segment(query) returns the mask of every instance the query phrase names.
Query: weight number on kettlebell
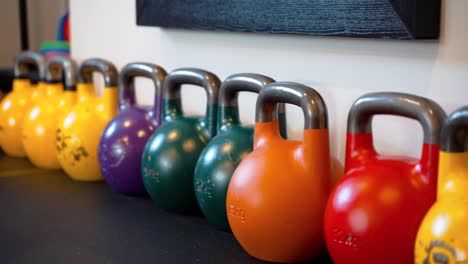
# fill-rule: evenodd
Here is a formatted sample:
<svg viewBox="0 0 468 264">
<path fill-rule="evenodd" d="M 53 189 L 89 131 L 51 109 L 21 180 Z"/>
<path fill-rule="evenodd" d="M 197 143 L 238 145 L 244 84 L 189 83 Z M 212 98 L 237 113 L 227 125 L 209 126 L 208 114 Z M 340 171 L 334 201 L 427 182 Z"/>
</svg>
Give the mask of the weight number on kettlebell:
<svg viewBox="0 0 468 264">
<path fill-rule="evenodd" d="M 240 208 L 233 204 L 229 204 L 228 207 L 228 214 L 233 217 L 239 218 L 241 222 L 245 223 L 246 221 L 245 210 L 241 208 Z"/>
</svg>

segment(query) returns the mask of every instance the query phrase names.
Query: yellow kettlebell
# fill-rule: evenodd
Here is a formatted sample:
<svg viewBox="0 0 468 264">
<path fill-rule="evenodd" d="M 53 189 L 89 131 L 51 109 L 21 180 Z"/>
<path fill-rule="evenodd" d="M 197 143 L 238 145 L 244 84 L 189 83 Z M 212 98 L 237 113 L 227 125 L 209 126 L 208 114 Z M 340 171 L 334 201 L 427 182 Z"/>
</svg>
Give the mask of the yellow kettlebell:
<svg viewBox="0 0 468 264">
<path fill-rule="evenodd" d="M 466 192 L 468 189 L 468 105 L 456 111 L 449 116 L 444 125 L 441 136 L 441 148 L 439 161 L 438 188 L 437 199 L 435 203 L 426 215 L 420 227 L 415 245 L 415 263 L 420 264 L 430 264 L 441 263 L 448 264 L 463 263 L 468 264 L 468 195 Z"/>
<path fill-rule="evenodd" d="M 44 76 L 45 58 L 38 53 L 27 51 L 19 54 L 15 59 L 14 71 L 15 77 L 13 84 L 12 91 L 4 97 L 0 105 L 0 145 L 6 154 L 12 157 L 25 157 L 26 153 L 23 146 L 21 138 L 21 134 L 24 116 L 33 103 L 40 98 L 41 94 L 38 90 L 43 88 L 42 83 Z M 38 70 L 40 81 L 36 88 L 32 88 L 30 80 L 28 79 L 30 66 L 34 66 Z"/>
<path fill-rule="evenodd" d="M 77 103 L 59 124 L 56 135 L 56 145 L 58 152 L 58 159 L 61 166 L 68 175 L 73 179 L 81 181 L 98 181 L 103 179 L 98 160 L 98 145 L 100 137 L 106 125 L 116 114 L 118 110 L 118 91 L 117 87 L 118 73 L 114 65 L 110 62 L 100 59 L 93 58 L 84 61 L 81 65 L 79 69 L 77 89 L 78 99 Z M 94 94 L 93 77 L 93 72 L 98 72 L 102 74 L 104 78 L 104 89 L 103 96 L 99 98 Z"/>
<path fill-rule="evenodd" d="M 28 92 L 30 93 L 30 97 L 32 104 L 36 103 L 44 97 L 46 93 L 45 89 L 46 67 L 47 60 L 42 54 L 30 51 L 25 51 L 27 52 L 20 53 L 16 58 L 14 69 L 15 76 L 20 76 L 20 78 L 27 78 L 30 82 Z M 37 71 L 37 78 L 35 83 L 31 78 L 30 70 Z"/>
<path fill-rule="evenodd" d="M 32 106 L 26 115 L 23 124 L 22 135 L 23 145 L 30 160 L 35 166 L 45 169 L 60 169 L 60 165 L 57 158 L 56 141 L 56 132 L 59 121 L 64 118 L 64 113 L 69 112 L 76 101 L 76 66 L 74 61 L 67 57 L 57 56 L 47 60 L 46 69 L 46 73 L 45 96 Z M 64 75 L 65 90 L 62 83 L 63 79 Z"/>
</svg>

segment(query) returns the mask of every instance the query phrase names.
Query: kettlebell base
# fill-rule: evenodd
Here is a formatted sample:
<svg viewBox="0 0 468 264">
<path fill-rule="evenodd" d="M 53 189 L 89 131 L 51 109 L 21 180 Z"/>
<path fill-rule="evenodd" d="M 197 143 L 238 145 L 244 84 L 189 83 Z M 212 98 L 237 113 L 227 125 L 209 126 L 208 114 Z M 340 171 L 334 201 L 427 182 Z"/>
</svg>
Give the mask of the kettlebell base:
<svg viewBox="0 0 468 264">
<path fill-rule="evenodd" d="M 128 175 L 134 175 L 135 176 L 141 177 L 138 172 L 140 171 L 138 169 L 136 173 L 132 173 L 122 168 L 126 168 L 123 165 L 121 170 L 123 170 L 128 174 L 127 176 L 123 176 L 118 174 L 118 172 L 112 173 L 107 170 L 107 173 L 103 173 L 103 177 L 112 190 L 114 192 L 122 194 L 129 196 L 148 196 L 148 195 L 142 181 L 139 181 L 133 177 L 130 177 Z M 106 171 L 103 166 L 101 171 L 105 172 Z"/>
<path fill-rule="evenodd" d="M 104 180 L 103 176 L 99 174 L 97 175 L 93 175 L 90 173 L 84 173 L 80 174 L 74 173 L 69 172 L 65 167 L 64 170 L 69 178 L 70 178 L 75 181 L 84 182 L 99 182 L 104 181 Z"/>
<path fill-rule="evenodd" d="M 10 157 L 15 158 L 26 158 L 26 153 L 24 152 L 11 151 L 6 148 L 3 147 L 2 149 L 5 154 Z"/>
<path fill-rule="evenodd" d="M 89 178 L 77 177 L 68 175 L 69 177 L 70 178 L 75 181 L 84 182 L 101 182 L 105 180 L 102 178 Z"/>
<path fill-rule="evenodd" d="M 59 170 L 61 169 L 60 165 L 54 166 L 56 165 L 47 165 L 34 162 L 31 160 L 30 160 L 33 165 L 40 169 L 49 170 Z"/>
<path fill-rule="evenodd" d="M 133 196 L 148 197 L 148 194 L 144 188 L 142 189 L 134 190 L 136 189 L 131 190 L 127 189 L 117 186 L 113 185 L 106 179 L 106 183 L 109 185 L 113 192 L 121 194 L 128 196 Z"/>
<path fill-rule="evenodd" d="M 59 164 L 58 160 L 52 160 L 49 158 L 44 159 L 41 157 L 39 157 L 31 155 L 27 155 L 28 158 L 31 163 L 36 167 L 46 170 L 60 170 L 61 168 L 60 164 Z"/>
</svg>

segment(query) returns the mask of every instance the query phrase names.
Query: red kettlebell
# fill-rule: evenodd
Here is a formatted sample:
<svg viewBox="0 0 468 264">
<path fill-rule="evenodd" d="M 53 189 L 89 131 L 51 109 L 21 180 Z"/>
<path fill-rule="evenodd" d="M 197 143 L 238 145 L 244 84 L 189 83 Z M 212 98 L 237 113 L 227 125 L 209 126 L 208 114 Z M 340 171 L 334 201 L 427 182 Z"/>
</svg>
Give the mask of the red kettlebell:
<svg viewBox="0 0 468 264">
<path fill-rule="evenodd" d="M 434 202 L 436 197 L 440 131 L 446 116 L 442 108 L 431 100 L 418 96 L 401 93 L 382 92 L 364 95 L 355 102 L 349 113 L 345 163 L 345 175 L 333 191 L 327 203 L 324 226 L 325 238 L 329 253 L 336 264 L 359 264 L 364 263 L 387 264 L 412 264 L 414 244 L 419 225 L 425 214 Z M 372 122 L 373 116 L 378 114 L 393 115 L 415 119 L 422 125 L 424 133 L 424 142 L 420 159 L 405 157 L 386 157 L 378 154 L 373 147 Z"/>
</svg>

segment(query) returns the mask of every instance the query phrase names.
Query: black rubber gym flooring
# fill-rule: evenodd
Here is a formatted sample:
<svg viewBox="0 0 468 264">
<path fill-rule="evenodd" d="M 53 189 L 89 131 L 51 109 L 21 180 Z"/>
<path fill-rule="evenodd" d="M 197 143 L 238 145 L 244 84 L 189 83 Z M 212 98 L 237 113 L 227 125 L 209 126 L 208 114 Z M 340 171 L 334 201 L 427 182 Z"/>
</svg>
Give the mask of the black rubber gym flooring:
<svg viewBox="0 0 468 264">
<path fill-rule="evenodd" d="M 46 171 L 35 168 L 25 159 L 11 159 L 0 153 L 0 264 L 37 263 L 185 263 L 264 263 L 251 257 L 243 250 L 230 233 L 217 230 L 208 225 L 200 215 L 180 215 L 167 213 L 157 208 L 148 197 L 130 197 L 115 193 L 104 183 L 84 183 L 72 181 L 61 171 Z M 315 263 L 331 263 L 326 260 L 319 260 Z"/>
</svg>

